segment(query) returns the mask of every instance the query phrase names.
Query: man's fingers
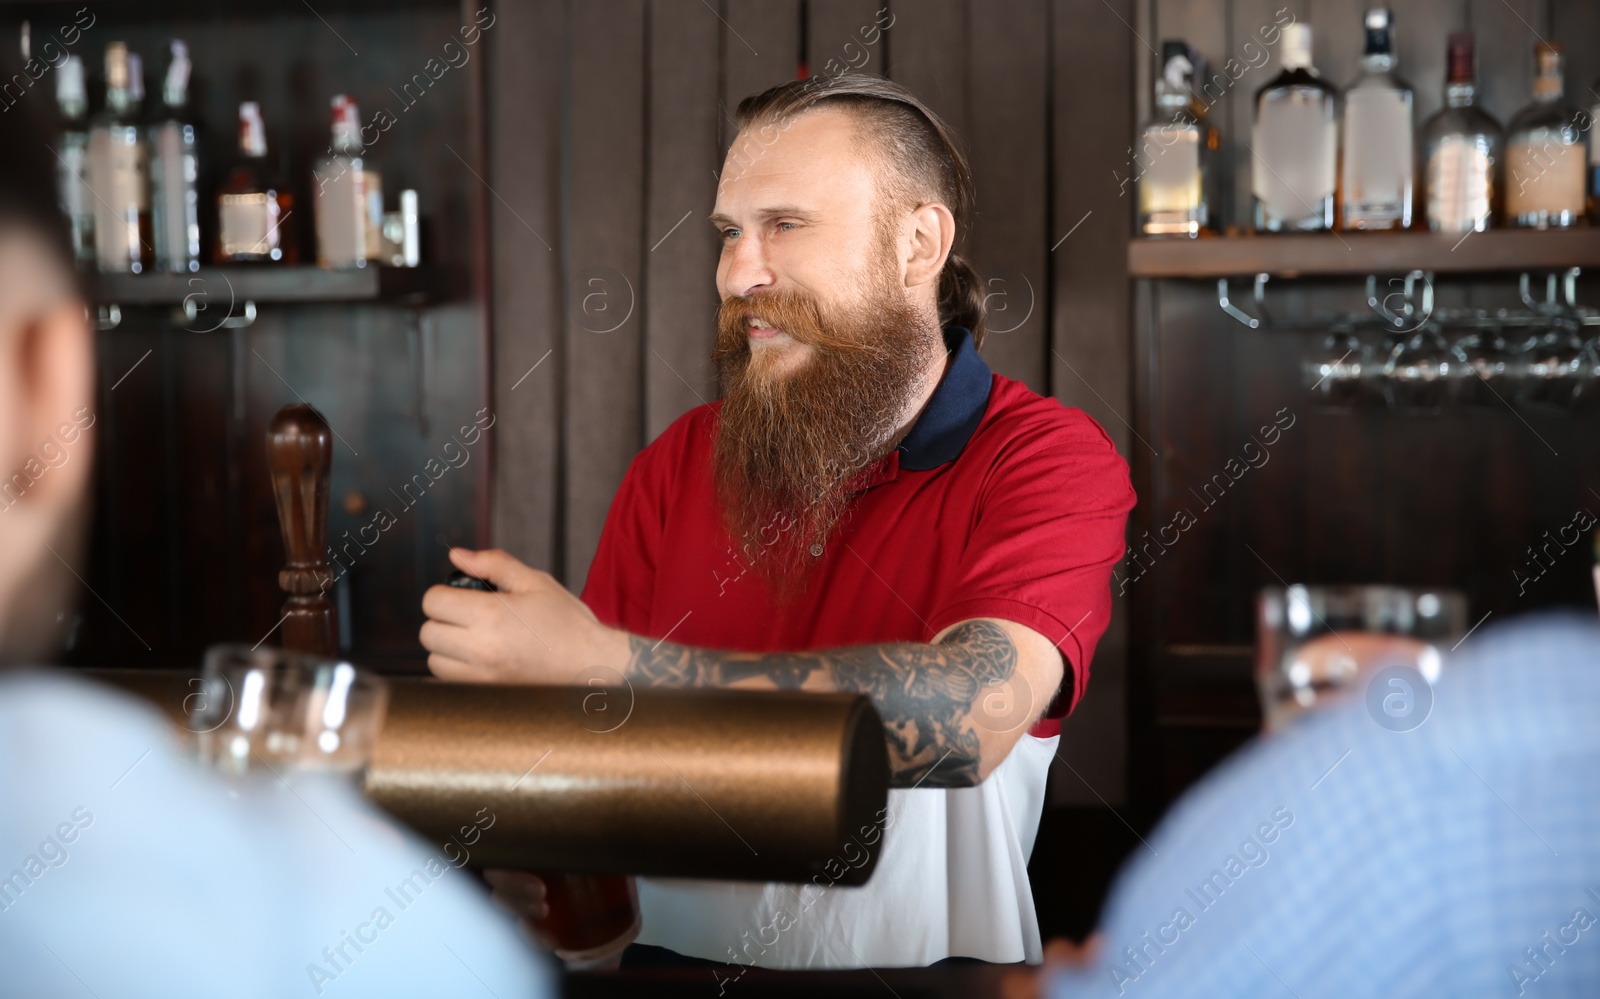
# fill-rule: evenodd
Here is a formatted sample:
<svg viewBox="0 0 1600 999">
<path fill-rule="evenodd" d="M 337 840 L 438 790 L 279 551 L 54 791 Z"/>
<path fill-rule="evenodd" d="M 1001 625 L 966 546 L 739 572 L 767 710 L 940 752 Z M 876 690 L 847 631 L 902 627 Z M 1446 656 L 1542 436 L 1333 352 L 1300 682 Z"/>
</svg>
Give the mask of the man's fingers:
<svg viewBox="0 0 1600 999">
<path fill-rule="evenodd" d="M 445 585 L 434 585 L 425 591 L 422 608 L 426 617 L 449 624 L 469 627 L 477 623 L 485 612 L 499 606 L 496 595 L 480 591 Z"/>
<path fill-rule="evenodd" d="M 429 619 L 422 626 L 419 632 L 419 641 L 427 651 L 464 663 L 478 662 L 481 658 L 474 645 L 475 636 L 472 629 Z"/>
</svg>

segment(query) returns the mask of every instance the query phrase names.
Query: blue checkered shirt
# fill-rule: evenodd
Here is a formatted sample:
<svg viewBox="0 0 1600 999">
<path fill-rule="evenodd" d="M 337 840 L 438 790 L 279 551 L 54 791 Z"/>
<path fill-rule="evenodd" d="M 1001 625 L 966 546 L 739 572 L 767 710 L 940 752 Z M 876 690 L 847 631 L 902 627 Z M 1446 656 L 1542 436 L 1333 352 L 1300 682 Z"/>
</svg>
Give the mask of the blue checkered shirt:
<svg viewBox="0 0 1600 999">
<path fill-rule="evenodd" d="M 1482 629 L 1448 657 L 1425 721 L 1407 732 L 1382 727 L 1365 696 L 1303 718 L 1287 732 L 1259 739 L 1221 765 L 1179 801 L 1120 874 L 1102 919 L 1103 949 L 1091 967 L 1052 978 L 1047 995 L 1332 997 L 1600 996 L 1600 628 L 1591 615 L 1546 613 Z"/>
</svg>

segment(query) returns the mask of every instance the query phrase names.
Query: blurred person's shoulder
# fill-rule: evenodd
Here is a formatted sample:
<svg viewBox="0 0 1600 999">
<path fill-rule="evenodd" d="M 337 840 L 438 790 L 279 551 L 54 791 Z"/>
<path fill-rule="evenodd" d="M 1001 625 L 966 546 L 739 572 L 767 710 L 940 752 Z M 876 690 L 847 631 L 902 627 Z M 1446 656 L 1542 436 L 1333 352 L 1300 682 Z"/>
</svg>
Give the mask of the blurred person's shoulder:
<svg viewBox="0 0 1600 999">
<path fill-rule="evenodd" d="M 524 994 L 553 995 L 549 971 L 465 871 L 382 816 L 349 786 L 333 779 L 226 781 L 190 761 L 163 715 L 130 695 L 56 670 L 27 670 L 0 676 L 0 800 L 6 801 L 6 821 L 0 824 L 0 959 L 20 994 L 60 994 L 77 978 L 93 986 L 153 988 L 176 995 L 276 995 L 309 987 L 317 995 L 333 980 L 352 994 L 418 987 L 440 991 L 471 987 L 472 974 Z"/>
</svg>

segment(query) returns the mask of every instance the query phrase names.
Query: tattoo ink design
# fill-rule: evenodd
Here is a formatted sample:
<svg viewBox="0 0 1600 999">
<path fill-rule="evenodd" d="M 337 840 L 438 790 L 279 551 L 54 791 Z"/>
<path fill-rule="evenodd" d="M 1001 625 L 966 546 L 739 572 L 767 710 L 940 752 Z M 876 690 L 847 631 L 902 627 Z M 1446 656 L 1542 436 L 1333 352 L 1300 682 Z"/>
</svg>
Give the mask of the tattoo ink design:
<svg viewBox="0 0 1600 999">
<path fill-rule="evenodd" d="M 969 717 L 983 690 L 1007 681 L 1016 673 L 1017 651 L 1006 632 L 992 621 L 976 620 L 960 625 L 937 644 L 894 642 L 821 651 L 762 654 L 709 650 L 630 635 L 631 655 L 624 675 L 634 684 L 667 687 L 727 687 L 745 679 L 763 678 L 782 690 L 799 690 L 819 671 L 832 679 L 828 689 L 867 694 L 882 717 L 888 742 L 892 787 L 968 787 L 979 782 L 980 738 Z"/>
</svg>

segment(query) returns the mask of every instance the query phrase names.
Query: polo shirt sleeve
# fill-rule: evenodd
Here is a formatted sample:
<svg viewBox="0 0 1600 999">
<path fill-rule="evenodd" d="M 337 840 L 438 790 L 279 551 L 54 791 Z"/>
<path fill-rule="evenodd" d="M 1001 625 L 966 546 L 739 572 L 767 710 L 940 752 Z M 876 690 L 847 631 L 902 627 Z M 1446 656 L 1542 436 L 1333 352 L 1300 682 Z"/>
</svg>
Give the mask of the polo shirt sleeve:
<svg viewBox="0 0 1600 999">
<path fill-rule="evenodd" d="M 647 447 L 633 458 L 609 508 L 580 598 L 603 624 L 637 634 L 649 634 L 650 610 L 656 574 L 656 561 L 663 524 L 662 511 L 664 484 L 658 481 L 655 445 Z"/>
<path fill-rule="evenodd" d="M 1136 500 L 1126 463 L 1098 423 L 1080 413 L 1083 425 L 1050 437 L 1045 444 L 997 464 L 984 487 L 965 547 L 937 611 L 928 618 L 928 641 L 945 627 L 965 619 L 991 617 L 1022 624 L 1048 637 L 1064 655 L 1063 687 L 1054 693 L 1045 718 L 1064 718 L 1084 694 L 1095 646 L 1111 620 L 1111 569 L 1125 553 L 1125 521 Z"/>
</svg>

